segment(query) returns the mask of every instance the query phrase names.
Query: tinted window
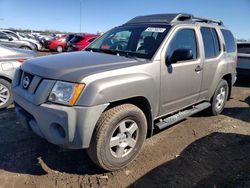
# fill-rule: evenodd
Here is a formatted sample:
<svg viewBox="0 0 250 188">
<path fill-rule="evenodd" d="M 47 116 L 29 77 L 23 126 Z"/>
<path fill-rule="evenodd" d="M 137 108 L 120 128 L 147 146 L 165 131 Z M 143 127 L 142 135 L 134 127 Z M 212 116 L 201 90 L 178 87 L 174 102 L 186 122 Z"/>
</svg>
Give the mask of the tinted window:
<svg viewBox="0 0 250 188">
<path fill-rule="evenodd" d="M 202 27 L 201 30 L 202 37 L 203 41 L 205 54 L 205 58 L 213 58 L 218 56 L 221 50 L 220 49 L 220 45 L 218 37 L 216 30 L 212 28 Z"/>
<path fill-rule="evenodd" d="M 221 29 L 223 30 L 221 30 L 225 41 L 226 47 L 226 51 L 229 52 L 234 52 L 236 51 L 236 47 L 235 40 L 232 34 L 229 30 Z"/>
<path fill-rule="evenodd" d="M 7 35 L 4 33 L 0 32 L 0 39 L 8 39 Z"/>
<path fill-rule="evenodd" d="M 217 32 L 215 29 L 211 28 L 211 30 L 213 37 L 214 41 L 213 39 L 214 43 L 215 51 L 215 55 L 218 56 L 219 55 L 221 51 L 220 46 L 220 44 Z"/>
<path fill-rule="evenodd" d="M 8 34 L 17 39 L 18 39 L 18 36 L 15 34 L 11 32 L 5 32 Z"/>
<path fill-rule="evenodd" d="M 66 38 L 66 43 L 70 41 L 72 39 L 74 39 L 72 38 L 76 35 L 72 34 L 69 34 Z"/>
<path fill-rule="evenodd" d="M 197 49 L 196 38 L 195 31 L 192 29 L 183 29 L 177 32 L 172 40 L 169 45 L 167 55 L 168 53 L 168 57 L 171 57 L 173 54 L 175 50 L 180 49 L 188 49 L 192 50 L 193 54 L 193 59 L 196 59 L 197 57 Z"/>
<path fill-rule="evenodd" d="M 250 42 L 249 44 L 247 43 L 240 43 L 242 44 L 237 44 L 238 49 L 238 53 L 243 53 L 250 54 Z"/>
</svg>

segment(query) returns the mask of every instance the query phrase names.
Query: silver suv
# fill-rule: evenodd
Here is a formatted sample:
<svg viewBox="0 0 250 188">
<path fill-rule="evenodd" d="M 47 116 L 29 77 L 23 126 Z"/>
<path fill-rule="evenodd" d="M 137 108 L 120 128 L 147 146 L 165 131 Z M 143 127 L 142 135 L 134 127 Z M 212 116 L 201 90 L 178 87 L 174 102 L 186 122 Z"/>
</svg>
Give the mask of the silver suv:
<svg viewBox="0 0 250 188">
<path fill-rule="evenodd" d="M 98 165 L 107 170 L 114 170 L 124 167 L 137 156 L 146 137 L 150 137 L 155 129 L 163 129 L 185 118 L 207 108 L 214 115 L 220 114 L 230 96 L 231 90 L 236 78 L 236 72 L 237 50 L 234 38 L 231 32 L 223 26 L 221 21 L 195 17 L 189 14 L 161 14 L 136 17 L 123 25 L 110 30 L 94 42 L 83 52 L 68 53 L 29 60 L 17 70 L 13 84 L 13 93 L 17 112 L 23 125 L 31 129 L 37 134 L 54 144 L 73 149 L 86 148 L 91 159 Z"/>
</svg>

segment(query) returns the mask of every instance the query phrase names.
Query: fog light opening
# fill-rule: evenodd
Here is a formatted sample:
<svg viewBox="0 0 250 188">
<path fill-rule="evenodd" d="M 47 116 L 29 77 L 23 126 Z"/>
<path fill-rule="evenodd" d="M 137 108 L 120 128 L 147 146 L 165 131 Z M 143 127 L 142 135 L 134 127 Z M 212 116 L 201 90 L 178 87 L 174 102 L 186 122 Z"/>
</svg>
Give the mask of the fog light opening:
<svg viewBox="0 0 250 188">
<path fill-rule="evenodd" d="M 59 138 L 64 139 L 66 136 L 65 130 L 64 129 L 60 124 L 54 123 L 52 124 L 51 125 L 51 131 L 53 135 Z"/>
</svg>

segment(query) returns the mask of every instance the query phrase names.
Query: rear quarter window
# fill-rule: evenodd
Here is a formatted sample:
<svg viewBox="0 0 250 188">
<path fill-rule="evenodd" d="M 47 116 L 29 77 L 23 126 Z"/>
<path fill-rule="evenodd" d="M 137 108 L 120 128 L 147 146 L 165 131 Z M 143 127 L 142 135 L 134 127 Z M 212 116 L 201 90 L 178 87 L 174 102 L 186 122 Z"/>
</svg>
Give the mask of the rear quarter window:
<svg viewBox="0 0 250 188">
<path fill-rule="evenodd" d="M 206 59 L 213 58 L 217 57 L 220 53 L 221 52 L 219 39 L 216 30 L 214 28 L 204 27 L 200 28 L 202 36 L 204 47 L 205 57 Z"/>
<path fill-rule="evenodd" d="M 232 34 L 229 30 L 223 29 L 221 29 L 221 31 L 223 35 L 225 42 L 226 47 L 226 51 L 229 53 L 231 52 L 235 52 L 236 50 L 236 45 L 235 40 Z"/>
</svg>

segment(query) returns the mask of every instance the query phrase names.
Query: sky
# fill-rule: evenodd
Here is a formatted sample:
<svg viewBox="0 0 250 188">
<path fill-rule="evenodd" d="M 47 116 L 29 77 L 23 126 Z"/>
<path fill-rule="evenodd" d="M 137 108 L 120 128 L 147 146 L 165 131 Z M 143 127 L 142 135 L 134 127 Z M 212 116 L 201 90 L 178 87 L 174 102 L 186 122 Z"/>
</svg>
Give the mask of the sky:
<svg viewBox="0 0 250 188">
<path fill-rule="evenodd" d="M 197 16 L 220 19 L 224 22 L 225 26 L 229 28 L 237 38 L 250 39 L 250 0 L 126 0 L 122 1 L 116 0 L 105 0 L 107 1 L 97 0 L 0 0 L 0 28 L 15 28 L 44 30 L 48 29 L 53 30 L 57 30 L 66 32 L 87 32 L 89 33 L 104 32 L 114 27 L 122 24 L 136 16 L 142 15 L 164 13 L 177 13 L 181 12 L 190 13 Z M 81 26 L 81 31 L 80 28 L 80 7 L 82 7 Z"/>
</svg>

